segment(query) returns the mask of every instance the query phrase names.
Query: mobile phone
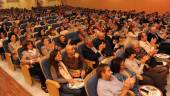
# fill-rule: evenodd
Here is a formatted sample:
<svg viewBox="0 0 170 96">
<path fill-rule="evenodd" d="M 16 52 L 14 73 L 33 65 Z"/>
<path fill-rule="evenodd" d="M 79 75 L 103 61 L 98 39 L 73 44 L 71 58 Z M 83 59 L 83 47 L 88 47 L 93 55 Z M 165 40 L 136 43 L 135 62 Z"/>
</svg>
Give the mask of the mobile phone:
<svg viewBox="0 0 170 96">
<path fill-rule="evenodd" d="M 142 88 L 140 90 L 146 93 L 147 94 L 149 94 L 149 91 Z"/>
</svg>

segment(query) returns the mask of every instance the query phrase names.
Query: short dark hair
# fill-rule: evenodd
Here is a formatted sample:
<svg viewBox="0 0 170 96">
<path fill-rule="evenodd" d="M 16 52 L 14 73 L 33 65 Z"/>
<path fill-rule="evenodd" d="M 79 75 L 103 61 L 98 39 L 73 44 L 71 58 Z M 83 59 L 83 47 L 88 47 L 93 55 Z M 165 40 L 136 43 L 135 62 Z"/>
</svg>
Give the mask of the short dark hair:
<svg viewBox="0 0 170 96">
<path fill-rule="evenodd" d="M 143 34 L 147 34 L 143 32 L 142 32 L 138 34 L 138 40 L 141 40 L 143 38 Z"/>
<path fill-rule="evenodd" d="M 13 35 L 16 37 L 16 41 L 18 41 L 18 36 L 15 34 L 13 33 L 9 35 L 8 41 L 11 42 L 11 39 Z"/>
<path fill-rule="evenodd" d="M 124 60 L 123 58 L 118 57 L 114 59 L 111 61 L 111 63 L 110 68 L 113 73 L 113 74 L 118 73 L 120 72 L 120 68 L 121 64 Z"/>
<path fill-rule="evenodd" d="M 25 43 L 23 47 L 26 52 L 28 49 L 27 47 L 30 43 L 33 47 L 34 48 L 35 48 L 34 43 L 31 41 L 27 41 L 26 44 Z"/>
<path fill-rule="evenodd" d="M 105 64 L 100 64 L 97 68 L 96 73 L 98 78 L 101 78 L 101 73 L 104 72 L 105 72 L 106 67 L 109 67 L 109 65 Z"/>
<path fill-rule="evenodd" d="M 43 37 L 41 42 L 43 43 L 45 39 L 48 39 L 49 43 L 51 43 L 51 39 L 47 36 Z"/>
<path fill-rule="evenodd" d="M 154 35 L 151 37 L 149 37 L 147 38 L 148 42 L 151 42 L 152 39 L 156 39 L 158 38 Z"/>
<path fill-rule="evenodd" d="M 129 47 L 125 49 L 125 58 L 129 58 L 132 54 L 135 54 L 135 50 L 131 47 Z"/>
</svg>

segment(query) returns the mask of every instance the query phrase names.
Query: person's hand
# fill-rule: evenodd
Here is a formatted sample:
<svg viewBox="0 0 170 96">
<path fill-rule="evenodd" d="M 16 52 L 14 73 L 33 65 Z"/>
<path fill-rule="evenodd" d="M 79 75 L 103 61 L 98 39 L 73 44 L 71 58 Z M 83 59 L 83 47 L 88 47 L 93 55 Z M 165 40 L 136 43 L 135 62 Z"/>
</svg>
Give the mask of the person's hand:
<svg viewBox="0 0 170 96">
<path fill-rule="evenodd" d="M 139 74 L 135 75 L 137 76 L 137 79 L 142 80 L 143 80 L 143 76 L 142 76 Z"/>
<path fill-rule="evenodd" d="M 130 80 L 130 86 L 132 89 L 136 81 L 136 78 L 134 77 L 129 78 Z"/>
<path fill-rule="evenodd" d="M 124 82 L 124 88 L 128 90 L 131 88 L 130 79 L 131 78 L 127 78 Z"/>
<path fill-rule="evenodd" d="M 158 50 L 152 50 L 150 53 L 151 56 L 155 56 L 153 55 L 157 54 Z"/>
<path fill-rule="evenodd" d="M 150 58 L 148 57 L 150 56 L 146 55 L 141 59 L 141 63 L 144 64 L 145 64 L 145 62 Z"/>
<path fill-rule="evenodd" d="M 103 43 L 99 45 L 99 51 L 101 51 L 107 46 Z"/>
<path fill-rule="evenodd" d="M 81 78 L 84 78 L 85 76 L 85 70 L 82 70 L 81 73 Z"/>
<path fill-rule="evenodd" d="M 68 83 L 73 84 L 77 82 L 75 79 L 70 79 L 69 78 Z"/>
<path fill-rule="evenodd" d="M 128 94 L 131 96 L 136 96 L 134 92 L 130 90 L 128 90 Z"/>
<path fill-rule="evenodd" d="M 146 63 L 145 66 L 148 70 L 149 66 L 148 63 L 147 65 Z"/>
</svg>

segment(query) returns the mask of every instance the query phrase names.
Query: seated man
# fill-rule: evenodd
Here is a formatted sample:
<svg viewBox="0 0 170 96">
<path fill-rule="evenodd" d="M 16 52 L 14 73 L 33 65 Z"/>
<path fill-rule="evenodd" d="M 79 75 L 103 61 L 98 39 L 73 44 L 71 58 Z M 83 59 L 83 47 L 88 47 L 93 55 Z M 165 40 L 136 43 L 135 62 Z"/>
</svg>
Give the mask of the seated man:
<svg viewBox="0 0 170 96">
<path fill-rule="evenodd" d="M 151 59 L 154 59 L 153 57 L 154 57 L 155 54 L 157 54 L 158 50 L 154 46 L 151 45 L 152 42 L 150 43 L 147 41 L 147 36 L 146 33 L 140 33 L 138 39 L 139 39 L 139 46 L 144 49 L 151 58 Z M 155 67 L 156 65 L 161 64 L 157 62 L 157 63 L 155 62 L 154 63 L 150 63 L 151 64 L 150 66 L 152 67 Z M 169 69 L 169 63 L 167 63 L 167 67 Z M 154 40 L 154 39 L 151 39 Z M 156 61 L 154 60 L 154 61 Z M 153 61 L 153 60 L 152 60 Z"/>
<path fill-rule="evenodd" d="M 97 75 L 99 79 L 98 78 L 97 91 L 98 96 L 125 96 L 129 94 L 131 96 L 135 96 L 135 95 L 131 90 L 130 92 L 131 87 L 132 89 L 135 82 L 135 78 L 129 78 L 124 81 L 124 83 L 123 83 L 116 78 L 116 77 L 112 75 L 112 72 L 109 66 L 105 64 L 102 64 L 98 66 L 97 71 Z"/>
<path fill-rule="evenodd" d="M 105 47 L 103 51 L 102 49 L 102 54 L 105 56 L 112 56 L 113 55 L 114 47 L 115 46 L 112 41 L 112 39 L 107 36 L 105 36 L 105 34 L 101 32 L 99 32 L 97 33 L 97 37 L 98 38 L 94 39 L 94 43 L 93 41 L 95 48 L 99 50 L 99 46 L 102 44 L 106 46 Z"/>
<path fill-rule="evenodd" d="M 153 47 L 151 45 L 147 40 L 147 36 L 146 33 L 140 33 L 138 37 L 140 47 L 141 47 L 151 56 L 155 55 L 157 52 L 157 50 Z"/>
<path fill-rule="evenodd" d="M 77 77 L 82 77 L 82 79 L 85 75 L 85 70 L 86 66 L 83 62 L 83 60 L 81 56 L 80 57 L 79 53 L 76 53 L 72 45 L 67 45 L 65 49 L 66 49 L 66 54 L 63 59 L 63 62 L 69 70 L 69 72 L 70 72 L 72 76 L 76 78 Z"/>
<path fill-rule="evenodd" d="M 157 40 L 156 44 L 160 45 L 159 46 L 159 52 L 163 53 L 170 54 L 169 48 L 170 48 L 169 42 L 170 43 L 168 39 L 167 38 L 168 36 L 166 31 L 164 30 L 157 30 L 159 29 L 155 26 L 157 25 L 151 27 L 149 32 L 148 33 L 148 41 L 152 39 L 152 38 L 156 38 Z"/>
<path fill-rule="evenodd" d="M 98 50 L 94 47 L 93 42 L 93 38 L 89 36 L 90 37 L 86 37 L 84 41 L 85 44 L 81 47 L 82 55 L 85 59 L 92 61 L 95 61 L 97 65 L 98 61 L 101 61 L 99 60 L 103 58 L 101 57 L 103 57 L 101 53 L 105 47 L 105 45 L 101 44 L 100 46 L 99 44 L 99 49 Z"/>
</svg>

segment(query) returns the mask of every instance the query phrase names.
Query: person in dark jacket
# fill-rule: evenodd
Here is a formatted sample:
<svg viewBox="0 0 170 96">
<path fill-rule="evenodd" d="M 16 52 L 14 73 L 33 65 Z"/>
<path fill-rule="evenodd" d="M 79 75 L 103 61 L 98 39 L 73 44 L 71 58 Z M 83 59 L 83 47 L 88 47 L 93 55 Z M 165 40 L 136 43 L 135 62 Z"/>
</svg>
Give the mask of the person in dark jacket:
<svg viewBox="0 0 170 96">
<path fill-rule="evenodd" d="M 96 49 L 99 49 L 99 46 L 102 44 L 106 45 L 105 46 L 104 51 L 103 49 L 101 53 L 105 56 L 112 56 L 113 55 L 114 47 L 115 46 L 112 41 L 112 39 L 111 39 L 107 36 L 105 36 L 105 34 L 101 32 L 97 33 L 97 38 L 93 40 L 95 41 L 93 43 Z"/>
</svg>

